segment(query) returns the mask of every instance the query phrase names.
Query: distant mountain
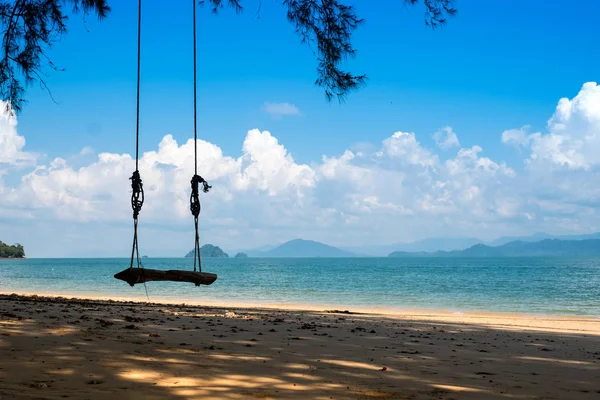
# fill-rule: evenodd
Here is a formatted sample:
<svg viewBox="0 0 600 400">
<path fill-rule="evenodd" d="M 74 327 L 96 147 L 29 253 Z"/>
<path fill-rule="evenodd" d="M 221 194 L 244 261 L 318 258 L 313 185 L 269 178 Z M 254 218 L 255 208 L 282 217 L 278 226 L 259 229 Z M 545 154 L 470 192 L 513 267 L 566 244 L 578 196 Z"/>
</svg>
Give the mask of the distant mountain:
<svg viewBox="0 0 600 400">
<path fill-rule="evenodd" d="M 200 249 L 200 257 L 219 258 L 227 258 L 230 256 L 219 247 L 211 244 L 205 244 Z M 194 249 L 188 252 L 184 257 L 195 257 Z"/>
<path fill-rule="evenodd" d="M 268 245 L 263 245 L 249 250 L 249 251 L 253 251 L 264 252 L 271 250 L 279 246 L 276 244 L 266 244 Z"/>
<path fill-rule="evenodd" d="M 265 252 L 269 251 L 277 247 L 278 247 L 278 245 L 268 244 L 269 245 L 264 245 L 254 248 L 249 249 L 245 248 L 236 249 L 232 250 L 230 249 L 232 254 L 240 253 L 244 253 L 248 255 L 250 257 L 263 257 Z"/>
<path fill-rule="evenodd" d="M 585 257 L 600 256 L 600 239 L 581 239 L 573 240 L 545 239 L 537 242 L 516 241 L 512 241 L 503 245 L 494 247 L 481 244 L 477 244 L 464 250 L 428 252 L 404 252 L 400 251 L 391 253 L 388 257 L 521 257 L 544 256 L 578 256 Z"/>
<path fill-rule="evenodd" d="M 235 256 L 234 258 L 248 258 L 248 255 L 246 253 L 242 252 L 238 252 Z"/>
<path fill-rule="evenodd" d="M 537 242 L 546 239 L 574 240 L 600 239 L 600 233 L 583 234 L 563 235 L 554 235 L 540 232 L 527 236 L 508 236 L 502 237 L 486 242 L 487 245 L 494 246 L 500 246 L 514 241 L 533 242 Z"/>
<path fill-rule="evenodd" d="M 357 254 L 363 254 L 371 256 L 386 256 L 392 252 L 396 251 L 413 252 L 427 252 L 444 251 L 461 250 L 482 242 L 482 241 L 476 238 L 464 237 L 441 237 L 437 238 L 430 238 L 411 242 L 382 245 L 378 245 L 354 247 L 345 247 L 344 250 Z"/>
<path fill-rule="evenodd" d="M 600 239 L 600 233 L 568 235 L 554 235 L 541 232 L 526 236 L 508 236 L 486 241 L 472 237 L 437 237 L 402 243 L 375 245 L 349 246 L 334 248 L 344 253 L 339 257 L 385 257 L 394 252 L 404 252 L 407 257 L 421 256 L 426 255 L 431 256 L 431 253 L 442 252 L 450 252 L 468 249 L 478 244 L 482 244 L 488 247 L 497 247 L 512 242 L 538 242 L 546 239 L 575 240 Z M 281 251 L 277 249 L 282 246 L 272 245 L 266 245 L 251 249 L 231 251 L 233 255 L 238 252 L 244 252 L 250 257 L 299 257 L 303 255 L 285 255 L 288 250 L 284 247 Z M 299 254 L 306 250 L 301 250 L 293 254 Z"/>
<path fill-rule="evenodd" d="M 310 240 L 296 239 L 282 244 L 271 250 L 264 252 L 260 257 L 355 257 L 355 254 L 344 250 L 318 242 Z"/>
</svg>

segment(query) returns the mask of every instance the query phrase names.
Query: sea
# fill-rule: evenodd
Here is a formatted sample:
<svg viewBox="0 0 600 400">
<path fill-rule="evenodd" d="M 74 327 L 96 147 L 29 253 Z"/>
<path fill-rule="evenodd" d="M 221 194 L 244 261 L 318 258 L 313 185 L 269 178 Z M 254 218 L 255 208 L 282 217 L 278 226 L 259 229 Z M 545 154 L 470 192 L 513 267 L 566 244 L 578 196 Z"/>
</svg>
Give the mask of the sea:
<svg viewBox="0 0 600 400">
<path fill-rule="evenodd" d="M 346 310 L 367 309 L 375 311 L 432 310 L 454 312 L 505 312 L 510 313 L 575 315 L 600 317 L 600 259 L 581 258 L 527 258 L 251 258 L 203 258 L 202 271 L 217 273 L 218 278 L 212 285 L 196 287 L 189 283 L 151 282 L 132 287 L 112 276 L 130 265 L 128 259 L 46 259 L 0 260 L 0 293 L 54 294 L 67 297 L 110 298 L 143 301 L 195 304 L 228 304 L 240 306 L 288 306 Z M 143 258 L 145 268 L 193 270 L 193 258 Z"/>
</svg>

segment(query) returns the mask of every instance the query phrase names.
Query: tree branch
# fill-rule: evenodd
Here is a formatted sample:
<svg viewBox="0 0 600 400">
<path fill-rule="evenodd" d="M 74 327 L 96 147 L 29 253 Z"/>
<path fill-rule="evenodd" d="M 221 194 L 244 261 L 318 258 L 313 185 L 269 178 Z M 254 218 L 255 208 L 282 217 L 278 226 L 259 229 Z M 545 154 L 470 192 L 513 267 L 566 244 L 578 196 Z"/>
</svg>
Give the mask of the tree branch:
<svg viewBox="0 0 600 400">
<path fill-rule="evenodd" d="M 107 4 L 107 0 L 0 0 L 0 26 L 5 26 L 1 52 L 3 56 L 0 60 L 0 94 L 3 100 L 7 100 L 7 107 L 19 112 L 24 102 L 23 95 L 26 86 L 30 85 L 33 81 L 38 80 L 43 88 L 49 92 L 51 98 L 55 101 L 49 88 L 42 76 L 41 58 L 46 59 L 52 69 L 59 70 L 45 53 L 44 49 L 51 47 L 67 31 L 66 22 L 67 17 L 63 11 L 64 5 L 71 5 L 73 13 L 83 13 L 84 17 L 91 13 L 95 13 L 99 19 L 105 18 L 110 10 Z M 24 78 L 24 85 L 20 82 Z"/>
<path fill-rule="evenodd" d="M 100 20 L 106 18 L 110 10 L 106 0 L 0 0 L 0 26 L 6 27 L 0 52 L 3 56 L 0 60 L 0 96 L 7 101 L 8 106 L 19 112 L 23 103 L 24 86 L 29 85 L 36 79 L 50 92 L 45 82 L 41 77 L 41 58 L 46 59 L 52 69 L 59 70 L 45 53 L 44 49 L 51 47 L 67 31 L 64 7 L 71 6 L 73 13 L 82 13 L 85 21 L 90 13 L 95 14 Z M 292 24 L 302 43 L 308 45 L 317 59 L 317 77 L 314 84 L 323 88 L 328 101 L 335 97 L 341 102 L 350 91 L 358 89 L 366 83 L 367 77 L 363 74 L 354 75 L 342 68 L 345 61 L 356 55 L 356 50 L 352 45 L 352 34 L 365 22 L 356 15 L 354 6 L 344 4 L 347 0 L 277 0 L 285 7 L 288 21 Z M 422 4 L 425 9 L 425 24 L 433 29 L 446 23 L 447 17 L 455 16 L 454 0 L 400 0 L 403 4 L 412 6 Z M 225 7 L 233 8 L 237 14 L 243 11 L 242 0 L 198 0 L 200 5 L 208 4 L 213 14 Z M 262 6 L 262 0 L 259 0 L 258 16 Z M 25 85 L 21 83 L 19 78 L 24 78 Z"/>
<path fill-rule="evenodd" d="M 339 101 L 343 101 L 348 93 L 361 87 L 367 82 L 367 76 L 363 74 L 354 75 L 342 68 L 342 64 L 349 58 L 356 56 L 356 50 L 352 45 L 352 35 L 365 21 L 357 16 L 354 6 L 344 4 L 345 0 L 281 0 L 282 5 L 286 8 L 288 21 L 292 24 L 302 43 L 307 45 L 318 60 L 316 85 L 324 89 L 326 97 L 329 101 L 335 97 Z M 406 5 L 412 6 L 422 3 L 425 8 L 425 24 L 433 29 L 446 23 L 446 17 L 456 15 L 456 10 L 453 6 L 454 0 L 400 0 Z M 225 0 L 200 0 L 201 4 L 208 3 L 212 5 L 214 14 L 224 6 Z M 241 0 L 230 0 L 226 3 L 238 12 L 242 12 Z"/>
</svg>

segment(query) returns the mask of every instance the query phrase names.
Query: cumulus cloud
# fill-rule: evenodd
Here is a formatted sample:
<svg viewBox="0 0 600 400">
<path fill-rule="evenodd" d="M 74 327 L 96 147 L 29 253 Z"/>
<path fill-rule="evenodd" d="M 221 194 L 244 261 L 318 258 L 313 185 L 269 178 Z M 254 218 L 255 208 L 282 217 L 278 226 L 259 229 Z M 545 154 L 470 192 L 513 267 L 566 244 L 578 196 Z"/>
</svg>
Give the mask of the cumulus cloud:
<svg viewBox="0 0 600 400">
<path fill-rule="evenodd" d="M 383 141 L 383 151 L 378 154 L 381 156 L 386 156 L 402 164 L 415 165 L 422 167 L 435 167 L 438 161 L 438 156 L 433 154 L 427 149 L 423 148 L 419 142 L 418 142 L 414 133 L 397 132 Z"/>
<path fill-rule="evenodd" d="M 430 236 L 470 235 L 482 238 L 539 231 L 566 232 L 595 230 L 599 221 L 594 211 L 600 206 L 599 155 L 588 150 L 596 145 L 600 116 L 597 85 L 587 83 L 574 99 L 561 99 L 545 133 L 528 133 L 528 127 L 504 131 L 500 136 L 505 144 L 516 145 L 528 152 L 522 165 L 512 166 L 488 156 L 481 146 L 461 147 L 456 133 L 449 127 L 442 128 L 436 139 L 437 145 L 451 152 L 443 160 L 419 141 L 416 133 L 397 131 L 375 146 L 365 146 L 328 155 L 309 165 L 297 162 L 287 148 L 271 132 L 251 129 L 241 144 L 242 156 L 229 157 L 215 144 L 198 140 L 200 174 L 214 187 L 208 194 L 202 193 L 202 240 L 231 249 L 240 249 L 302 237 L 346 246 L 395 242 Z M 11 235 L 42 252 L 60 248 L 85 250 L 89 255 L 100 248 L 118 250 L 122 256 L 130 240 L 130 178 L 135 163 L 130 154 L 99 153 L 87 148 L 77 154 L 37 164 L 14 185 L 1 184 L 0 218 L 11 218 L 37 226 L 27 234 L 12 228 Z M 155 149 L 142 153 L 139 165 L 147 198 L 140 217 L 142 247 L 147 246 L 158 255 L 182 254 L 193 246 L 189 205 L 190 180 L 193 173 L 193 139 L 179 144 L 171 135 L 165 135 Z M 4 118 L 2 138 L 12 138 L 12 147 L 2 144 L 3 156 L 13 164 L 36 159 L 23 151 L 24 141 L 16 132 L 16 118 Z M 50 233 L 55 226 L 61 226 L 61 235 Z M 40 240 L 47 247 L 35 247 Z"/>
<path fill-rule="evenodd" d="M 505 144 L 517 147 L 526 147 L 531 143 L 532 136 L 527 133 L 529 126 L 525 126 L 519 129 L 512 129 L 504 131 L 501 136 L 501 141 Z"/>
<path fill-rule="evenodd" d="M 274 103 L 266 102 L 263 107 L 265 112 L 266 112 L 272 116 L 278 117 L 285 116 L 297 116 L 301 114 L 299 108 L 292 104 L 286 102 L 282 103 Z"/>
<path fill-rule="evenodd" d="M 448 149 L 454 147 L 459 147 L 460 143 L 456 134 L 451 127 L 448 126 L 441 129 L 434 133 L 433 137 L 436 143 L 440 148 L 444 149 Z"/>
<path fill-rule="evenodd" d="M 0 100 L 0 164 L 7 164 L 13 166 L 29 165 L 35 162 L 37 157 L 35 154 L 23 151 L 25 144 L 25 138 L 17 134 L 17 120 L 15 115 L 9 110 L 7 110 L 7 103 Z"/>
<path fill-rule="evenodd" d="M 562 166 L 572 169 L 581 169 L 588 170 L 600 164 L 600 87 L 594 82 L 586 82 L 574 99 L 564 98 L 560 99 L 554 113 L 547 123 L 547 132 L 543 133 L 539 132 L 527 134 L 527 127 L 505 131 L 502 135 L 502 141 L 506 143 L 529 148 L 531 153 L 528 161 L 539 165 Z"/>
</svg>

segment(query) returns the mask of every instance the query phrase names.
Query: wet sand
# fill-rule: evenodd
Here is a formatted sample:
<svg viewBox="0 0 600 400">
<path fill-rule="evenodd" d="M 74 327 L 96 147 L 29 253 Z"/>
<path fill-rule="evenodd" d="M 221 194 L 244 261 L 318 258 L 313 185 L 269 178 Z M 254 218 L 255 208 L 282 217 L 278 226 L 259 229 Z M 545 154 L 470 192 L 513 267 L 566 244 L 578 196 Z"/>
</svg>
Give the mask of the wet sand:
<svg viewBox="0 0 600 400">
<path fill-rule="evenodd" d="M 301 399 L 600 399 L 600 320 L 596 318 L 518 315 L 483 313 L 410 312 L 403 315 L 343 312 L 332 310 L 303 310 L 179 305 L 8 295 L 0 295 L 0 399 Z"/>
</svg>

